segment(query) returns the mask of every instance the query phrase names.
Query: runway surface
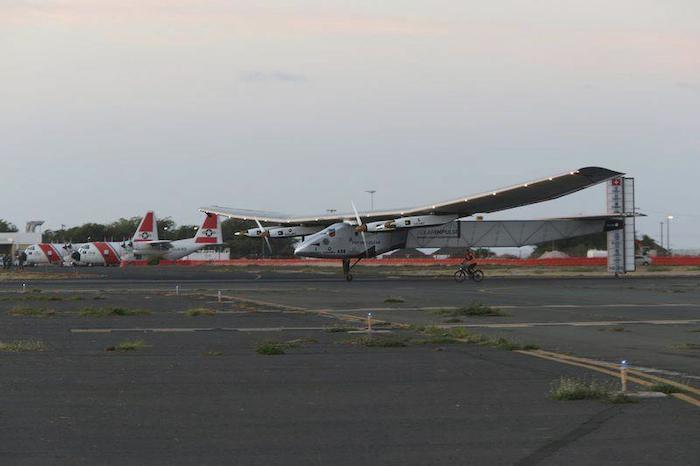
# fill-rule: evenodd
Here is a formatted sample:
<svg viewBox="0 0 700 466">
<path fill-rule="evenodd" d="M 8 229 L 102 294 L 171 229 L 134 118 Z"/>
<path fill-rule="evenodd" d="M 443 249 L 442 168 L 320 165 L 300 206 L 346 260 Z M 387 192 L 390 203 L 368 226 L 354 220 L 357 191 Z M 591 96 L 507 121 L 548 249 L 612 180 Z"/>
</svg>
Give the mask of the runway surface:
<svg viewBox="0 0 700 466">
<path fill-rule="evenodd" d="M 445 279 L 392 278 L 375 274 L 346 284 L 337 274 L 256 270 L 233 271 L 167 268 L 80 270 L 78 279 L 57 271 L 62 280 L 42 278 L 0 282 L 0 342 L 34 339 L 45 343 L 45 352 L 0 353 L 0 375 L 3 403 L 0 427 L 4 433 L 0 454 L 2 464 L 168 464 L 570 464 L 653 463 L 692 464 L 700 455 L 698 443 L 687 441 L 700 435 L 699 407 L 678 399 L 651 399 L 623 406 L 596 401 L 560 402 L 547 398 L 551 384 L 563 375 L 611 382 L 613 378 L 584 367 L 483 346 L 426 344 L 392 348 L 358 346 L 357 335 L 328 329 L 362 329 L 370 312 L 375 325 L 390 321 L 392 335 L 408 335 L 425 326 L 464 327 L 488 336 L 503 336 L 514 342 L 535 344 L 547 351 L 611 363 L 627 358 L 635 369 L 697 388 L 700 364 L 700 282 L 693 278 L 635 279 L 496 279 L 460 285 Z M 282 356 L 262 356 L 254 350 L 261 341 L 293 342 Z M 507 315 L 486 316 L 450 315 L 478 301 Z M 144 311 L 142 315 L 100 317 L 88 311 L 113 308 Z M 132 352 L 107 351 L 125 340 L 141 340 L 146 347 Z M 193 315 L 193 309 L 209 309 L 213 315 Z"/>
</svg>

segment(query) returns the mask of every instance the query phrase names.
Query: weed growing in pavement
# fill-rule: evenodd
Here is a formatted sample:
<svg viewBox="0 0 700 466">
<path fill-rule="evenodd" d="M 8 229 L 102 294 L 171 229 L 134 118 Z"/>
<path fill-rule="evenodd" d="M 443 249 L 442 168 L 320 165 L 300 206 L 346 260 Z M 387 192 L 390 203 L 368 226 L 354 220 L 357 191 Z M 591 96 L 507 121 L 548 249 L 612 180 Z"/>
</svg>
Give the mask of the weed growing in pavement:
<svg viewBox="0 0 700 466">
<path fill-rule="evenodd" d="M 576 378 L 568 377 L 562 377 L 552 384 L 550 391 L 550 398 L 562 401 L 585 400 L 600 400 L 615 403 L 628 403 L 633 401 L 629 397 L 620 392 L 615 383 L 606 383 L 594 381 L 588 381 Z"/>
<path fill-rule="evenodd" d="M 387 297 L 383 302 L 388 304 L 391 303 L 404 303 L 405 301 L 403 298 L 399 297 Z"/>
<path fill-rule="evenodd" d="M 79 315 L 86 317 L 99 317 L 122 316 L 140 316 L 149 315 L 152 313 L 148 310 L 134 309 L 128 309 L 116 307 L 110 308 L 95 308 L 87 307 L 80 310 Z"/>
<path fill-rule="evenodd" d="M 46 350 L 46 345 L 42 341 L 38 340 L 28 339 L 30 340 L 17 340 L 9 342 L 0 342 L 0 352 L 42 352 Z"/>
<path fill-rule="evenodd" d="M 495 316 L 504 317 L 509 315 L 499 309 L 488 306 L 476 301 L 467 306 L 457 309 L 441 309 L 433 311 L 434 314 L 453 317 L 468 316 Z"/>
<path fill-rule="evenodd" d="M 217 314 L 216 310 L 211 309 L 207 308 L 195 308 L 185 311 L 186 315 L 191 317 L 202 316 L 213 316 Z"/>
<path fill-rule="evenodd" d="M 668 394 L 677 393 L 683 393 L 683 390 L 673 385 L 665 383 L 658 383 L 648 387 L 648 391 L 657 392 Z"/>
<path fill-rule="evenodd" d="M 268 341 L 259 342 L 256 348 L 256 353 L 263 355 L 284 355 L 286 350 L 299 347 L 305 345 L 318 343 L 317 340 L 310 338 L 301 338 L 282 342 Z"/>
<path fill-rule="evenodd" d="M 700 344 L 692 343 L 682 343 L 673 346 L 674 349 L 683 350 L 696 350 L 700 349 Z"/>
<path fill-rule="evenodd" d="M 49 309 L 38 309 L 34 308 L 17 306 L 9 310 L 8 314 L 12 316 L 35 317 L 50 317 L 55 315 L 57 313 L 53 310 Z"/>
</svg>

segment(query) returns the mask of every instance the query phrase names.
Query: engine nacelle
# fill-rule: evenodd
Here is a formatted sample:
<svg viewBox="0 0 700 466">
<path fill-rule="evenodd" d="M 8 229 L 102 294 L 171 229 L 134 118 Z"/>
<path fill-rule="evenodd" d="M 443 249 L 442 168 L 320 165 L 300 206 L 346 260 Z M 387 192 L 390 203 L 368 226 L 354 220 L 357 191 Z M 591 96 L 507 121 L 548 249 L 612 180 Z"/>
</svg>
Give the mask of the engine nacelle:
<svg viewBox="0 0 700 466">
<path fill-rule="evenodd" d="M 458 215 L 424 215 L 422 216 L 403 217 L 384 222 L 380 228 L 376 231 L 383 231 L 408 228 L 442 225 L 453 221 L 457 219 Z"/>
<path fill-rule="evenodd" d="M 271 238 L 284 238 L 299 237 L 308 236 L 317 233 L 323 229 L 323 227 L 307 226 L 289 226 L 285 227 L 270 228 L 266 230 Z"/>
<path fill-rule="evenodd" d="M 259 228 L 255 228 L 235 233 L 238 236 L 244 236 L 254 238 L 267 236 L 273 238 L 287 238 L 307 236 L 321 231 L 324 227 L 306 226 L 289 226 L 285 227 L 279 226 L 265 228 L 264 230 Z"/>
</svg>

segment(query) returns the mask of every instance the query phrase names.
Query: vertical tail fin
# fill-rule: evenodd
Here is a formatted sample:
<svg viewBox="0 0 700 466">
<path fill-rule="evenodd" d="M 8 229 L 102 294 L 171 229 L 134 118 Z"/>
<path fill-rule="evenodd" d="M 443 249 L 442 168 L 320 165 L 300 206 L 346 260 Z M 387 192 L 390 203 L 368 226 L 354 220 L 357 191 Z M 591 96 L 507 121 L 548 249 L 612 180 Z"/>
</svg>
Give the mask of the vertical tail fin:
<svg viewBox="0 0 700 466">
<path fill-rule="evenodd" d="M 158 240 L 157 224 L 154 212 L 152 211 L 148 211 L 143 218 L 140 223 L 133 238 L 133 242 L 137 242 L 154 241 Z"/>
<path fill-rule="evenodd" d="M 199 228 L 195 237 L 195 243 L 200 244 L 219 244 L 223 243 L 221 224 L 218 215 L 207 213 L 203 223 L 200 228 Z"/>
</svg>

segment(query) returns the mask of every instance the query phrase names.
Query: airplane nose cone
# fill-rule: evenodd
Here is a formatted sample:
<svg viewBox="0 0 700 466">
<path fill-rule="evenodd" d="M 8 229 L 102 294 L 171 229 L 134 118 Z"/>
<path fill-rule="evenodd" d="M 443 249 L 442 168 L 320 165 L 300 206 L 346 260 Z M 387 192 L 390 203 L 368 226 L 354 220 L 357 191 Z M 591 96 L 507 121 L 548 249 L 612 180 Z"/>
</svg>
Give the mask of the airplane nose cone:
<svg viewBox="0 0 700 466">
<path fill-rule="evenodd" d="M 71 258 L 77 262 L 80 262 L 81 260 L 81 256 L 79 252 L 78 251 L 74 251 L 71 255 Z"/>
</svg>

